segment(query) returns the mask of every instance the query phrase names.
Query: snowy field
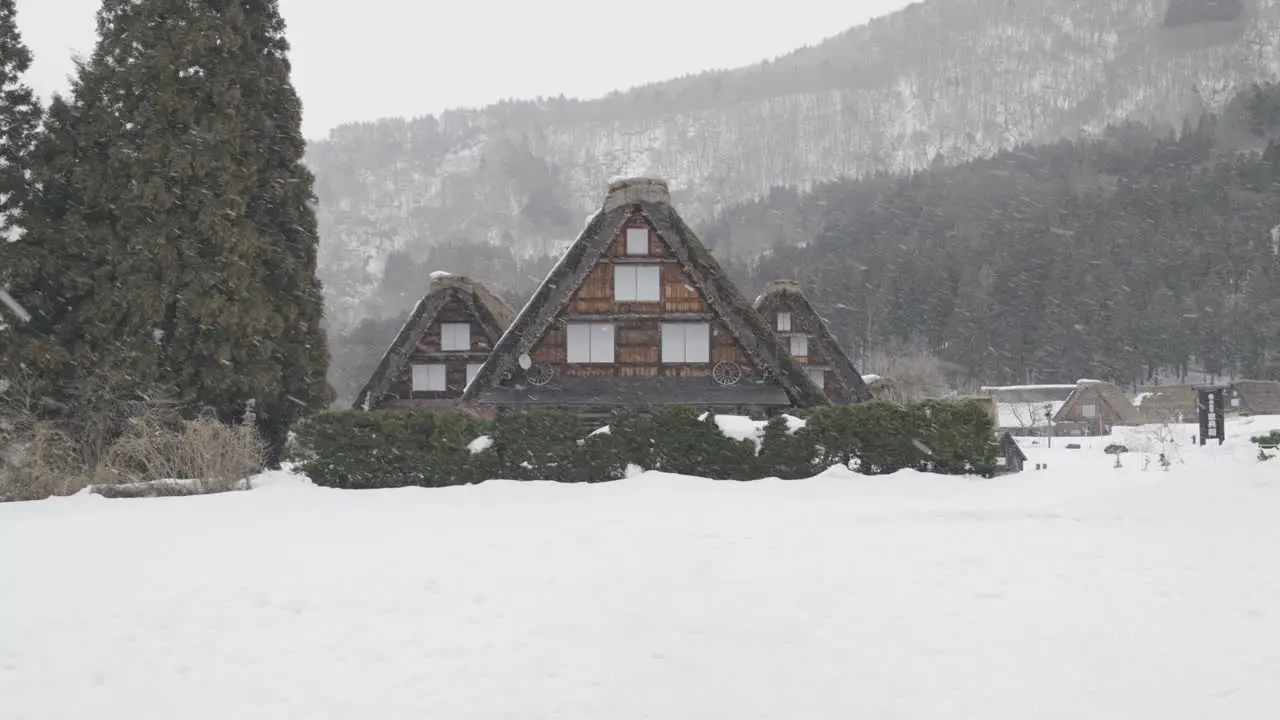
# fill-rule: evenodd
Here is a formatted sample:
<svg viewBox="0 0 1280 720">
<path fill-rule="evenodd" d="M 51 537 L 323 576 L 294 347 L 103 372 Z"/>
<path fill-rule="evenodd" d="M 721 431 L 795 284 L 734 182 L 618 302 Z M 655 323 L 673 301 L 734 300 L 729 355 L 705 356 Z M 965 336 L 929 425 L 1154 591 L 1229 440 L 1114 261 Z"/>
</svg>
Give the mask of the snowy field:
<svg viewBox="0 0 1280 720">
<path fill-rule="evenodd" d="M 990 481 L 909 474 L 870 479 L 833 471 L 813 481 L 733 483 L 652 474 L 596 486 L 498 482 L 462 488 L 348 492 L 320 489 L 283 472 L 263 477 L 254 491 L 199 498 L 116 500 L 85 496 L 0 507 L 0 717 L 9 720 L 301 718 L 706 719 L 920 718 L 1109 720 L 1268 719 L 1280 714 L 1280 459 L 1258 464 L 1247 436 L 1271 426 L 1231 424 L 1238 437 L 1223 447 L 1188 447 L 1189 427 L 1168 473 L 1133 452 L 1118 471 L 1095 440 L 1078 450 L 1031 448 L 1028 454 L 1050 468 Z M 1130 447 L 1151 439 L 1132 429 Z"/>
</svg>

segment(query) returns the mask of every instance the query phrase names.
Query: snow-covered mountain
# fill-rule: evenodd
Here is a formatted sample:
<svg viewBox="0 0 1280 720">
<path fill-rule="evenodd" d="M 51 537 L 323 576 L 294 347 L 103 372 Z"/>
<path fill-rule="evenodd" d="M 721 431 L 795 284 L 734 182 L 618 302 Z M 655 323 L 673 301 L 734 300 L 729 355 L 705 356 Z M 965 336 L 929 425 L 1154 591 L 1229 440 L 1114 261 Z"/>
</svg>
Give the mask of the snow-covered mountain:
<svg viewBox="0 0 1280 720">
<path fill-rule="evenodd" d="M 693 223 L 705 222 L 727 205 L 758 197 L 777 185 L 801 185 L 840 176 L 914 169 L 939 160 L 956 162 L 1017 144 L 1092 131 L 1125 119 L 1176 124 L 1189 113 L 1216 109 L 1243 86 L 1280 75 L 1280 0 L 929 0 L 781 58 L 743 69 L 685 77 L 586 102 L 560 99 L 508 103 L 410 120 L 395 119 L 345 126 L 310 147 L 309 160 L 318 175 L 322 236 L 321 273 L 328 290 L 330 320 L 336 329 L 403 309 L 379 289 L 385 272 L 429 256 L 441 243 L 491 243 L 527 256 L 553 252 L 571 240 L 613 176 L 643 174 L 669 178 L 677 205 Z M 760 247 L 732 247 L 716 252 L 755 253 Z"/>
</svg>

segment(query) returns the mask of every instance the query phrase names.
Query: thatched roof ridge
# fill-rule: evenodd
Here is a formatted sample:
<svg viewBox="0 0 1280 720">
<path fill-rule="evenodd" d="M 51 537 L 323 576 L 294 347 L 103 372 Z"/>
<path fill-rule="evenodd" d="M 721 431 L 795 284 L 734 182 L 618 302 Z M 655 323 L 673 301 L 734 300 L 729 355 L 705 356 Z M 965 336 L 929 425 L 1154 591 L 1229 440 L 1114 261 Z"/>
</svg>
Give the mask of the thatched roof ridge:
<svg viewBox="0 0 1280 720">
<path fill-rule="evenodd" d="M 787 352 L 779 352 L 779 340 L 769 325 L 763 321 L 696 235 L 666 200 L 664 182 L 649 183 L 648 179 L 632 179 L 613 183 L 602 207 L 590 220 L 498 342 L 492 354 L 463 395 L 463 403 L 475 402 L 485 390 L 496 388 L 504 378 L 518 370 L 518 358 L 532 350 L 566 306 L 631 217 L 637 214 L 646 220 L 679 261 L 681 266 L 757 366 L 776 370 L 780 384 L 793 403 L 800 407 L 827 404 L 827 398 L 808 376 L 804 368 Z"/>
<path fill-rule="evenodd" d="M 515 311 L 485 284 L 469 277 L 439 272 L 432 274 L 430 287 L 422 299 L 418 302 L 385 352 L 370 379 L 359 392 L 353 405 L 354 409 L 367 409 L 382 396 L 445 304 L 453 297 L 457 297 L 470 306 L 477 321 L 490 337 L 497 338 L 505 331 L 515 317 Z"/>
<path fill-rule="evenodd" d="M 802 316 L 831 364 L 833 371 L 850 393 L 852 402 L 864 402 L 872 399 L 872 393 L 864 379 L 834 335 L 825 320 L 812 306 L 798 281 L 787 279 L 778 279 L 767 284 L 763 293 L 756 298 L 753 307 L 762 317 L 771 313 L 784 304 Z"/>
</svg>

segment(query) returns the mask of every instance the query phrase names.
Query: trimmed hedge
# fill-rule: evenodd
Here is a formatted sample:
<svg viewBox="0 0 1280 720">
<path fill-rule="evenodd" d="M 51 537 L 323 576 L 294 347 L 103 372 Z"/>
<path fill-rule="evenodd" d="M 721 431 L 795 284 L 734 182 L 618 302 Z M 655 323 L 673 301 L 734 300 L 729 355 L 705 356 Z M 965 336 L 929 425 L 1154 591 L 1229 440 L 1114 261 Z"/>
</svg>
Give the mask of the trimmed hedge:
<svg viewBox="0 0 1280 720">
<path fill-rule="evenodd" d="M 298 441 L 306 450 L 300 470 L 318 484 L 337 488 L 435 487 L 476 483 L 492 478 L 570 482 L 601 482 L 622 478 L 630 466 L 717 479 L 806 478 L 839 464 L 872 476 L 910 469 L 947 474 L 994 475 L 998 448 L 988 411 L 979 404 L 961 401 L 901 405 L 878 403 L 823 407 L 807 413 L 806 426 L 792 432 L 786 417 L 775 417 L 765 425 L 762 442 L 732 439 L 721 433 L 713 415 L 685 406 L 664 407 L 647 416 L 623 411 L 612 415 L 607 432 L 587 433 L 574 415 L 550 412 L 509 413 L 487 423 L 456 412 L 420 411 L 338 411 L 310 417 L 297 428 Z M 472 451 L 472 442 L 481 437 L 489 438 L 488 446 Z"/>
</svg>

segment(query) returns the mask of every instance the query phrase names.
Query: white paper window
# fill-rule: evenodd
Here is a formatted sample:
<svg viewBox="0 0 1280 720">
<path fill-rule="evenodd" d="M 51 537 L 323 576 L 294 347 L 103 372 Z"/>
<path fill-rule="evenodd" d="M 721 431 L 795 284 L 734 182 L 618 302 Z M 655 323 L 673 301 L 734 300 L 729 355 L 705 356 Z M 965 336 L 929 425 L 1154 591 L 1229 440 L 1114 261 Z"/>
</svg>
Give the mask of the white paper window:
<svg viewBox="0 0 1280 720">
<path fill-rule="evenodd" d="M 790 352 L 795 357 L 807 357 L 808 353 L 808 337 L 804 335 L 794 335 L 790 337 Z"/>
<path fill-rule="evenodd" d="M 446 352 L 453 351 L 466 351 L 471 349 L 471 339 L 470 335 L 471 327 L 470 323 L 441 323 L 441 350 Z"/>
<path fill-rule="evenodd" d="M 649 255 L 649 232 L 648 228 L 628 228 L 626 232 L 626 255 L 641 256 Z"/>
<path fill-rule="evenodd" d="M 791 332 L 791 312 L 779 312 L 777 315 L 777 330 L 781 332 Z"/>
<path fill-rule="evenodd" d="M 567 361 L 571 363 L 614 363 L 614 328 L 613 324 L 597 323 L 576 323 L 567 325 Z"/>
<path fill-rule="evenodd" d="M 661 355 L 663 363 L 710 363 L 710 326 L 706 323 L 663 323 L 662 328 L 662 344 Z"/>
<path fill-rule="evenodd" d="M 478 373 L 483 365 L 479 363 L 468 363 L 466 367 L 466 384 L 470 385 Z"/>
<path fill-rule="evenodd" d="M 412 368 L 412 390 L 418 392 L 442 392 L 447 390 L 446 373 L 446 366 L 442 364 L 414 364 Z"/>
<path fill-rule="evenodd" d="M 811 381 L 820 389 L 824 389 L 825 385 L 825 370 L 808 369 L 807 373 Z"/>
<path fill-rule="evenodd" d="M 1081 415 L 1086 418 L 1094 418 L 1097 414 L 1097 406 L 1092 404 L 1081 406 Z"/>
<path fill-rule="evenodd" d="M 619 265 L 614 267 L 615 302 L 658 302 L 660 298 L 660 269 L 655 266 L 627 266 Z"/>
</svg>

